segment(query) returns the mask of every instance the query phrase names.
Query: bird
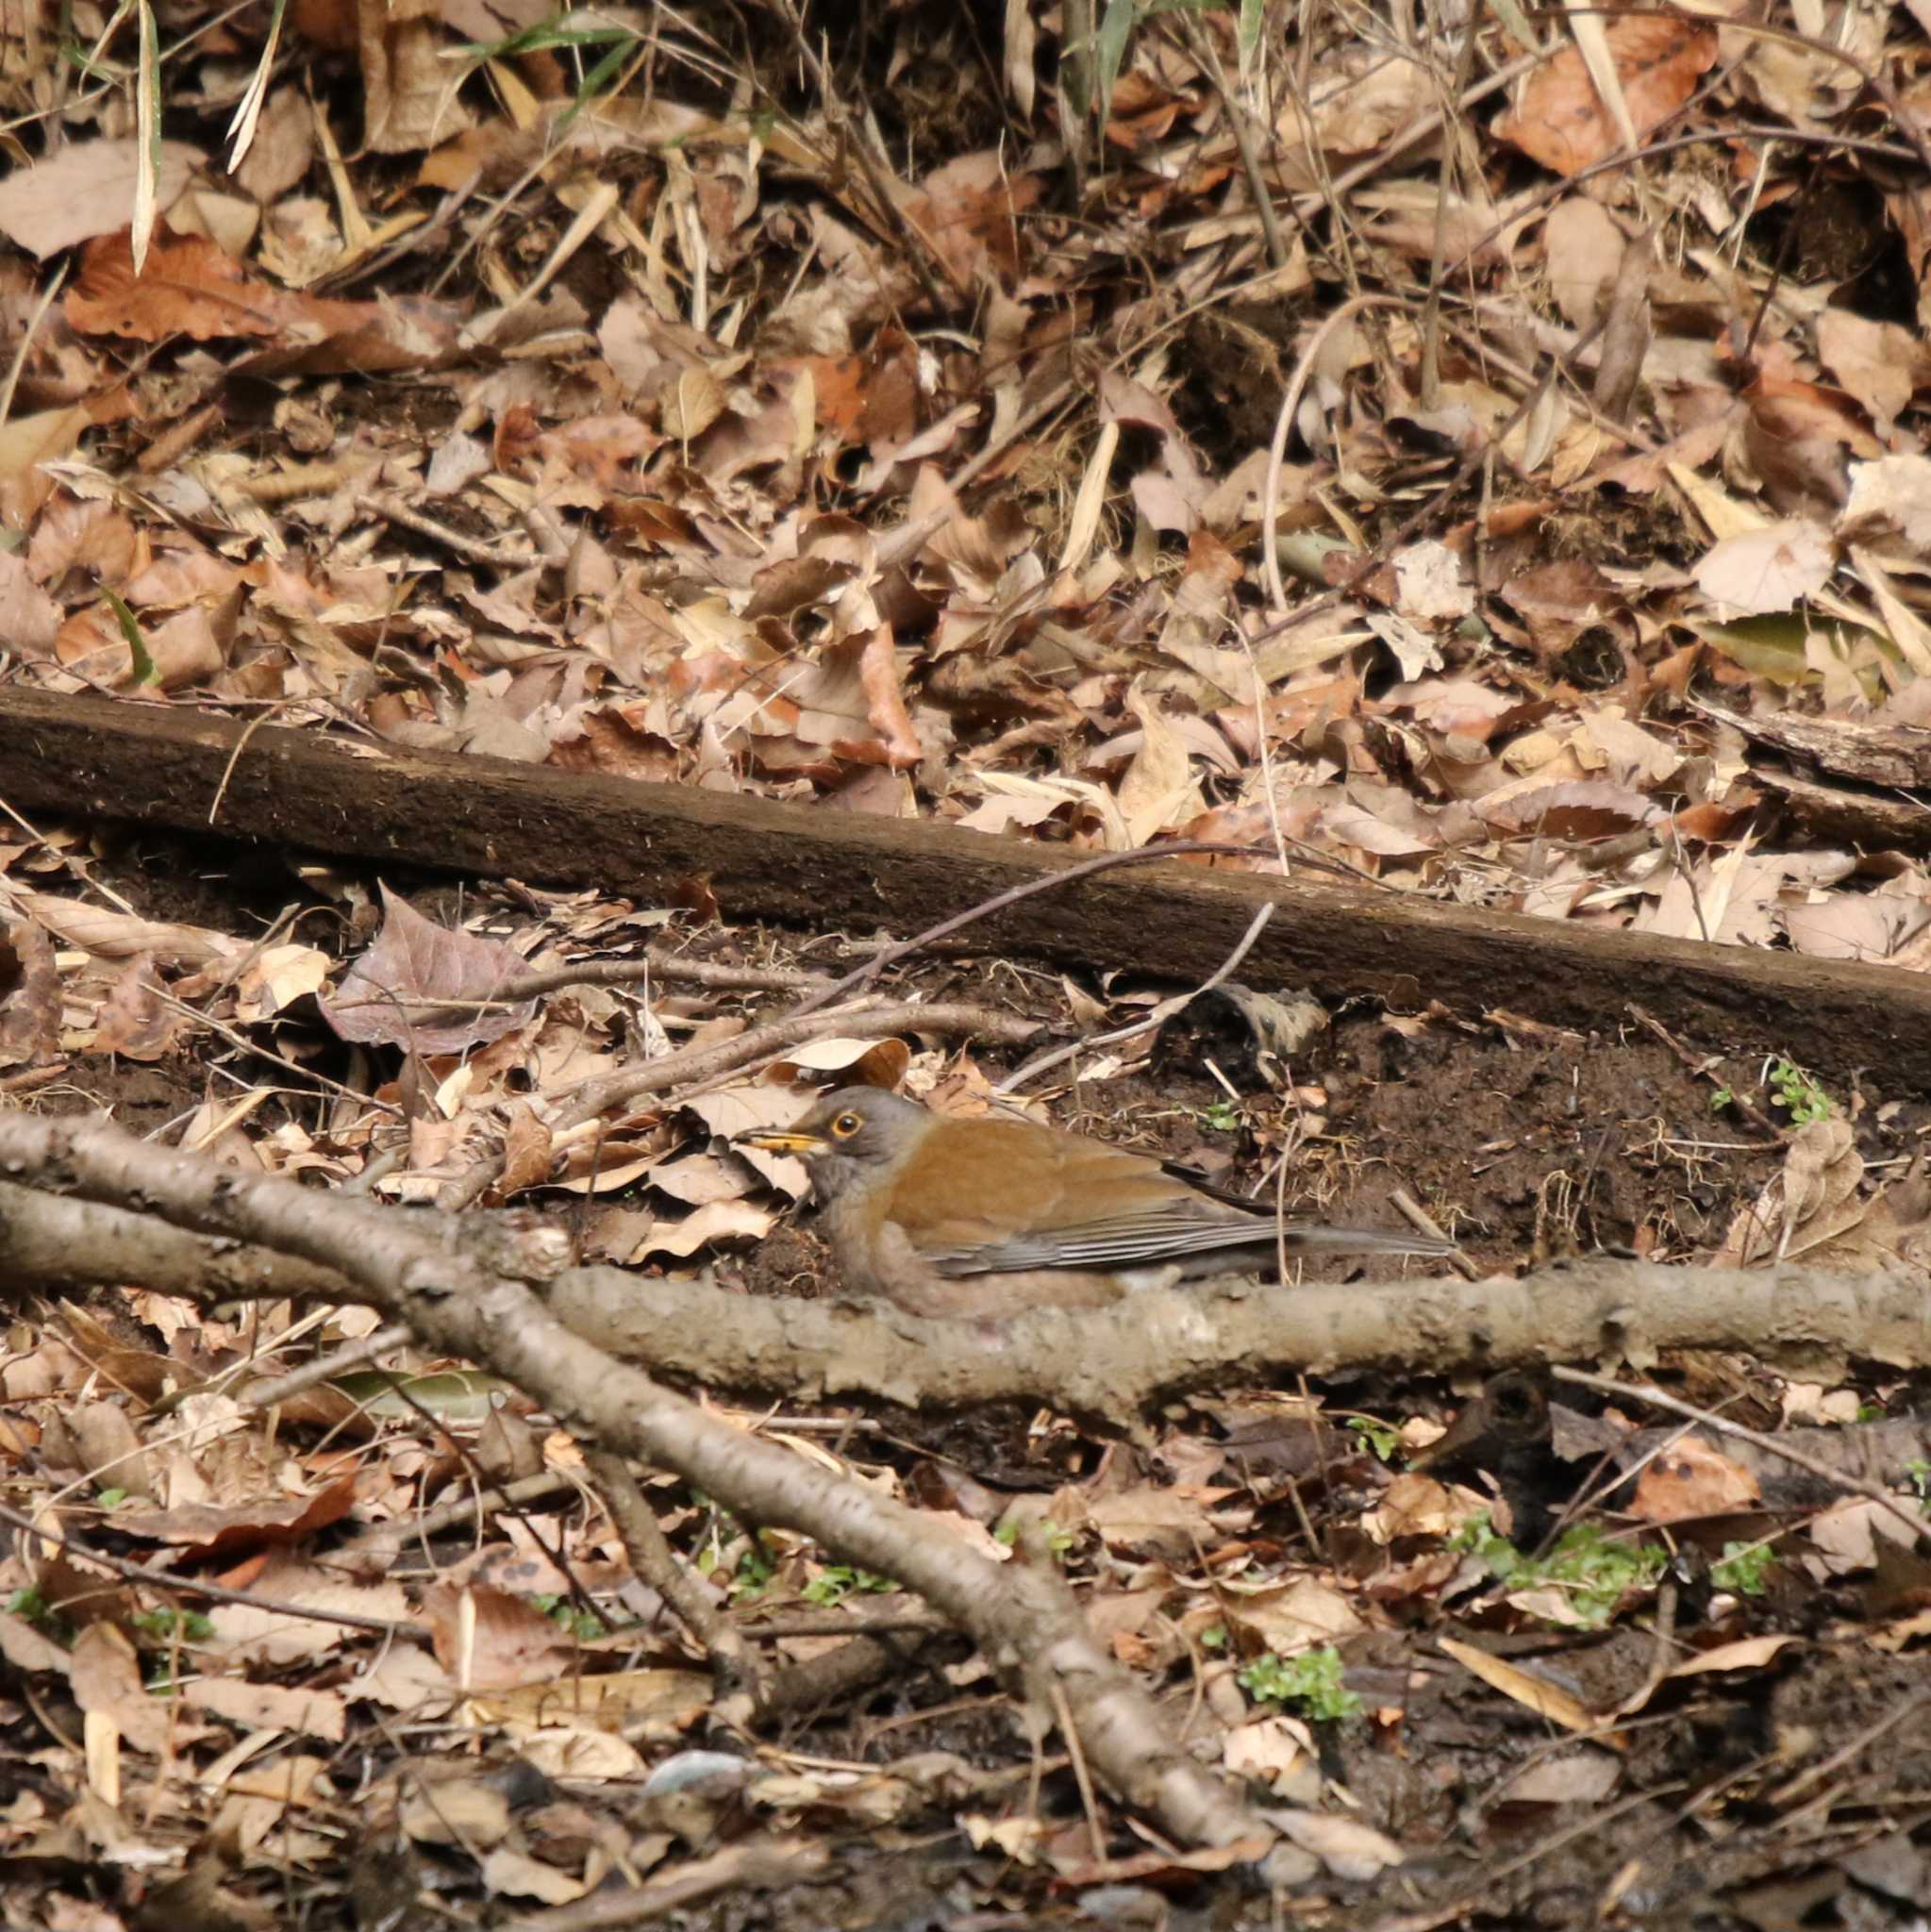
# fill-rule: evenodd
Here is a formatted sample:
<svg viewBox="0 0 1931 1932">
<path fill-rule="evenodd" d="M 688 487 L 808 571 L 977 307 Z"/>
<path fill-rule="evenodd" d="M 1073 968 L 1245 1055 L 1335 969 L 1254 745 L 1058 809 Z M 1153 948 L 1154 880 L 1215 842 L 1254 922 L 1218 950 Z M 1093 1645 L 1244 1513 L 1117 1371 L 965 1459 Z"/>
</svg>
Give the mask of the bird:
<svg viewBox="0 0 1931 1932">
<path fill-rule="evenodd" d="M 731 1144 L 803 1158 L 821 1203 L 841 1284 L 852 1294 L 885 1298 L 908 1314 L 930 1319 L 1000 1319 L 1040 1307 L 1096 1308 L 1141 1288 L 1170 1286 L 1179 1279 L 1273 1265 L 1278 1253 L 1274 1209 L 1217 1192 L 1169 1163 L 1094 1139 L 1021 1119 L 945 1117 L 883 1089 L 846 1087 L 823 1097 L 790 1128 L 756 1128 L 735 1135 Z M 1436 1237 L 1289 1221 L 1283 1232 L 1287 1252 L 1437 1256 L 1454 1252 L 1457 1243 Z"/>
</svg>

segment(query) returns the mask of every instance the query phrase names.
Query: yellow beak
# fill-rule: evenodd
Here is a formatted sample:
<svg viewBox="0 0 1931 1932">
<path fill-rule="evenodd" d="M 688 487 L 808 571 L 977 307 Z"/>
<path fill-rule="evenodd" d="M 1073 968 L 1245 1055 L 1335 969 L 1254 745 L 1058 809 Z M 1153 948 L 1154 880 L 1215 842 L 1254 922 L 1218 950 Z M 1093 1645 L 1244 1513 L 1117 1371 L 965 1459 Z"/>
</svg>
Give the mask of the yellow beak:
<svg viewBox="0 0 1931 1932">
<path fill-rule="evenodd" d="M 826 1151 L 829 1144 L 821 1135 L 791 1129 L 769 1128 L 744 1131 L 733 1136 L 731 1145 L 756 1148 L 762 1151 L 807 1158 Z"/>
</svg>

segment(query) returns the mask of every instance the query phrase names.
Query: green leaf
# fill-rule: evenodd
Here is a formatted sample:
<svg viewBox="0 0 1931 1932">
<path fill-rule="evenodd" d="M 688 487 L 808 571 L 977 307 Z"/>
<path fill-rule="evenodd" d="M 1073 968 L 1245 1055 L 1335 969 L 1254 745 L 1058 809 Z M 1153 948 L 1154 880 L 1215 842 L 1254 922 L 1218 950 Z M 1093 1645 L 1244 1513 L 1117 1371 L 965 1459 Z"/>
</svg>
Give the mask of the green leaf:
<svg viewBox="0 0 1931 1932">
<path fill-rule="evenodd" d="M 1357 1715 L 1361 1707 L 1360 1698 L 1344 1688 L 1341 1657 L 1333 1646 L 1323 1646 L 1287 1658 L 1269 1652 L 1239 1673 L 1238 1681 L 1257 1700 L 1292 1707 L 1315 1721 L 1334 1721 Z"/>
<path fill-rule="evenodd" d="M 1793 613 L 1773 613 L 1723 625 L 1702 620 L 1684 620 L 1689 630 L 1745 670 L 1789 688 L 1815 678 L 1808 658 L 1809 641 L 1822 636 L 1856 669 L 1860 647 L 1897 659 L 1901 655 L 1889 638 L 1865 627 L 1821 621 Z M 1873 703 L 1882 695 L 1875 671 L 1857 669 L 1856 674 Z"/>
<path fill-rule="evenodd" d="M 1774 1566 L 1774 1554 L 1768 1545 L 1731 1541 L 1725 1543 L 1722 1558 L 1711 1567 L 1711 1577 L 1718 1588 L 1739 1595 L 1758 1596 L 1766 1591 L 1768 1574 Z"/>
<path fill-rule="evenodd" d="M 1109 114 L 1112 95 L 1124 60 L 1126 43 L 1140 13 L 1136 0 L 1109 0 L 1096 35 L 1096 75 L 1094 108 L 1103 125 Z"/>
<path fill-rule="evenodd" d="M 102 593 L 113 613 L 131 654 L 134 681 L 137 685 L 158 687 L 160 681 L 158 669 L 145 645 L 139 623 L 131 609 L 116 591 L 104 589 Z"/>
</svg>

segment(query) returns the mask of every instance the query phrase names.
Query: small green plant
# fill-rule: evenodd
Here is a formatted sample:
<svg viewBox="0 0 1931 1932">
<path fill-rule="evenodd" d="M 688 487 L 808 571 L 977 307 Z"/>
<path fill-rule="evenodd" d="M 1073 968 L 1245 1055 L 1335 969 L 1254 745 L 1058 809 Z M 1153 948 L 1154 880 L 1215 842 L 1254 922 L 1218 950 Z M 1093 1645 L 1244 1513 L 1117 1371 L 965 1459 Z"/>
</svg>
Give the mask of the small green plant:
<svg viewBox="0 0 1931 1932">
<path fill-rule="evenodd" d="M 1046 1531 L 1045 1541 L 1047 1551 L 1062 1562 L 1076 1541 L 1075 1536 L 1070 1531 L 1058 1525 L 1049 1525 Z M 997 1525 L 992 1532 L 994 1540 L 1009 1547 L 1016 1547 L 1019 1541 L 1021 1526 L 1017 1521 L 1009 1520 Z"/>
<path fill-rule="evenodd" d="M 1374 1418 L 1364 1415 L 1348 1417 L 1347 1427 L 1357 1434 L 1380 1461 L 1390 1464 L 1402 1446 L 1399 1432 L 1390 1425 Z"/>
<path fill-rule="evenodd" d="M 1905 1472 L 1921 1504 L 1926 1507 L 1926 1513 L 1931 1513 L 1931 1461 L 1924 1458 L 1912 1458 L 1905 1463 Z"/>
<path fill-rule="evenodd" d="M 111 1511 L 128 1499 L 129 1491 L 124 1488 L 108 1487 L 97 1491 L 96 1500 L 98 1507 L 105 1510 Z"/>
<path fill-rule="evenodd" d="M 1725 1542 L 1722 1557 L 1711 1568 L 1711 1577 L 1718 1588 L 1740 1595 L 1761 1596 L 1767 1590 L 1769 1574 L 1774 1565 L 1774 1554 L 1767 1544 Z"/>
<path fill-rule="evenodd" d="M 1197 1111 L 1196 1118 L 1207 1128 L 1222 1132 L 1233 1132 L 1241 1125 L 1241 1117 L 1236 1105 L 1231 1100 L 1219 1100 Z"/>
<path fill-rule="evenodd" d="M 778 1557 L 769 1542 L 767 1532 L 743 1533 L 736 1519 L 721 1508 L 693 1561 L 701 1574 L 720 1580 L 732 1601 L 752 1600 L 762 1594 L 777 1574 Z M 732 1532 L 742 1533 L 742 1541 L 728 1573 L 720 1570 L 724 1552 L 732 1540 Z"/>
<path fill-rule="evenodd" d="M 732 1574 L 725 1584 L 727 1593 L 732 1601 L 753 1601 L 762 1595 L 775 1578 L 778 1565 L 776 1557 L 760 1537 L 753 1537 L 740 1554 Z"/>
<path fill-rule="evenodd" d="M 640 36 L 632 25 L 570 25 L 571 15 L 559 12 L 507 38 L 490 42 L 473 42 L 458 50 L 479 64 L 539 52 L 560 52 L 577 74 L 574 103 L 558 124 L 560 132 L 591 102 L 608 92 L 639 44 Z M 601 49 L 601 55 L 585 73 L 583 55 Z"/>
<path fill-rule="evenodd" d="M 1216 1651 L 1225 1648 L 1229 1637 L 1224 1624 L 1216 1624 L 1202 1631 L 1198 1640 L 1202 1648 L 1208 1651 Z"/>
<path fill-rule="evenodd" d="M 539 1593 L 531 1599 L 535 1607 L 566 1633 L 579 1641 L 591 1641 L 608 1634 L 608 1626 L 597 1614 L 579 1608 L 567 1598 L 552 1593 Z"/>
<path fill-rule="evenodd" d="M 71 1647 L 76 1633 L 68 1621 L 55 1613 L 37 1586 L 28 1586 L 11 1593 L 6 1603 L 6 1611 L 25 1621 L 46 1637 L 64 1647 Z"/>
<path fill-rule="evenodd" d="M 1544 1557 L 1530 1557 L 1493 1531 L 1485 1514 L 1465 1526 L 1450 1545 L 1474 1555 L 1510 1591 L 1548 1587 L 1562 1591 L 1573 1615 L 1588 1628 L 1606 1626 L 1626 1596 L 1652 1588 L 1668 1564 L 1663 1550 L 1607 1538 L 1595 1524 L 1572 1524 Z"/>
<path fill-rule="evenodd" d="M 137 1613 L 130 1621 L 136 1631 L 162 1641 L 207 1642 L 215 1637 L 215 1626 L 205 1613 L 169 1608 L 157 1608 Z"/>
<path fill-rule="evenodd" d="M 1284 1657 L 1272 1652 L 1262 1656 L 1239 1673 L 1238 1681 L 1257 1702 L 1271 1702 L 1316 1721 L 1333 1721 L 1359 1715 L 1361 1699 L 1343 1686 L 1340 1654 L 1331 1645 Z"/>
<path fill-rule="evenodd" d="M 1716 1089 L 1710 1096 L 1709 1104 L 1712 1110 L 1721 1110 L 1734 1105 L 1736 1099 L 1735 1091 L 1726 1084 Z"/>
<path fill-rule="evenodd" d="M 834 1607 L 854 1593 L 890 1593 L 901 1588 L 894 1579 L 850 1566 L 833 1565 L 826 1568 L 806 1585 L 802 1592 L 805 1601 Z"/>
<path fill-rule="evenodd" d="M 1831 1101 L 1808 1072 L 1786 1058 L 1780 1056 L 1771 1067 L 1767 1079 L 1775 1100 L 1783 1105 L 1794 1124 L 1803 1124 L 1829 1118 L 1834 1110 Z"/>
</svg>

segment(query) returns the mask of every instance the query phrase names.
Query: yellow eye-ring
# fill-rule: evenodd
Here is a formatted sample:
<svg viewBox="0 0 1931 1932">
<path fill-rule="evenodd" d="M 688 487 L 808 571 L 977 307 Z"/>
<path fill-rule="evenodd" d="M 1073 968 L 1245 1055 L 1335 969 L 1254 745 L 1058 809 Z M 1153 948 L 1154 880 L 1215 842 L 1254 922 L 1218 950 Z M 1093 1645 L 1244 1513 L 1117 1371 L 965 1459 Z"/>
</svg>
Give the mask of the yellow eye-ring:
<svg viewBox="0 0 1931 1932">
<path fill-rule="evenodd" d="M 848 1110 L 841 1114 L 832 1124 L 832 1133 L 841 1138 L 847 1138 L 857 1133 L 862 1125 L 861 1117 L 855 1111 Z"/>
</svg>

